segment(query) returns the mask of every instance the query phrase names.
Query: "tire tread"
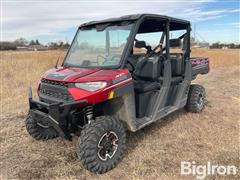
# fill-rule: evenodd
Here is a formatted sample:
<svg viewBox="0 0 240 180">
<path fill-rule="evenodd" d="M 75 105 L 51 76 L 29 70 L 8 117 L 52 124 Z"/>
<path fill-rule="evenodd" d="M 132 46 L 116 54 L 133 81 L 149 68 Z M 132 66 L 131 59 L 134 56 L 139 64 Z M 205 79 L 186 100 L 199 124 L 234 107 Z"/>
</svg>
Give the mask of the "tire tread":
<svg viewBox="0 0 240 180">
<path fill-rule="evenodd" d="M 79 141 L 77 148 L 77 154 L 83 166 L 88 170 L 92 172 L 99 173 L 99 174 L 104 173 L 114 168 L 123 157 L 124 152 L 126 148 L 125 142 L 126 142 L 125 128 L 121 122 L 115 118 L 111 116 L 100 116 L 102 117 L 97 117 L 95 121 L 91 123 L 86 125 L 83 129 L 80 136 Z M 101 163 L 95 158 L 99 158 L 96 155 L 96 145 L 103 132 L 108 130 L 110 129 L 116 129 L 120 134 L 119 139 L 121 138 L 122 141 L 121 148 L 117 150 L 119 151 L 118 155 L 114 160 L 114 161 L 109 162 Z"/>
<path fill-rule="evenodd" d="M 28 114 L 26 120 L 25 119 L 25 124 L 27 131 L 34 139 L 39 140 L 45 140 L 52 139 L 58 136 L 58 134 L 52 127 L 46 128 L 47 129 L 41 127 L 38 125 L 36 120 L 34 119 L 33 118 L 30 114 Z"/>
<path fill-rule="evenodd" d="M 203 86 L 195 84 L 194 84 L 192 85 L 191 85 L 189 90 L 187 103 L 185 107 L 186 110 L 190 112 L 196 113 L 200 113 L 204 108 L 205 106 L 205 101 L 204 104 L 203 106 L 202 109 L 199 109 L 197 103 L 197 99 L 198 101 L 199 94 L 202 94 L 204 99 L 204 102 L 206 96 L 205 92 L 205 88 Z"/>
</svg>

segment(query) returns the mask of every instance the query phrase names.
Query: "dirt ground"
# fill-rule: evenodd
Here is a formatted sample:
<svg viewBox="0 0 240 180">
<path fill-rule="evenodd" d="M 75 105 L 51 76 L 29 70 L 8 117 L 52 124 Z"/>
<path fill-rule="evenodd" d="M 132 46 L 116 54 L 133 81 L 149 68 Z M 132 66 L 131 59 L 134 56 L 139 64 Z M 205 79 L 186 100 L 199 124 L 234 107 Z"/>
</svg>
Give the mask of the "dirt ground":
<svg viewBox="0 0 240 180">
<path fill-rule="evenodd" d="M 62 58 L 65 52 L 5 52 L 1 53 L 1 91 L 0 98 L 1 102 L 0 137 L 0 143 L 1 147 L 0 156 L 0 179 L 110 179 L 193 179 L 193 176 L 180 176 L 180 165 L 181 161 L 194 161 L 198 164 L 205 165 L 209 160 L 212 164 L 233 165 L 240 167 L 240 135 L 240 87 L 239 50 L 219 50 L 193 49 L 193 55 L 200 56 L 208 56 L 211 61 L 211 70 L 208 75 L 200 76 L 192 83 L 197 83 L 202 85 L 206 88 L 207 94 L 207 104 L 205 110 L 199 114 L 188 113 L 184 110 L 180 110 L 157 122 L 150 125 L 136 133 L 128 133 L 127 151 L 124 159 L 114 170 L 102 175 L 97 175 L 89 172 L 81 166 L 75 152 L 75 149 L 78 138 L 76 136 L 71 142 L 58 138 L 47 141 L 37 141 L 31 138 L 27 133 L 25 129 L 24 121 L 27 111 L 27 86 L 31 83 L 36 89 L 36 85 L 42 73 L 54 65 L 59 53 Z M 240 179 L 240 168 L 236 176 L 208 176 L 207 179 Z"/>
</svg>

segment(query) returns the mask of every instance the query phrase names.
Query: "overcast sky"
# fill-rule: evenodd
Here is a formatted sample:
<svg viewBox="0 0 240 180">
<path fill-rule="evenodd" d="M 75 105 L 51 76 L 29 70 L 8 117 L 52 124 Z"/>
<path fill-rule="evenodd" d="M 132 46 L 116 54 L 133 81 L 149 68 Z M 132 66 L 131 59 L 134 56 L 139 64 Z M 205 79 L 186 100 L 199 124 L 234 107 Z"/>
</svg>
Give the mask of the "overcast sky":
<svg viewBox="0 0 240 180">
<path fill-rule="evenodd" d="M 226 1 L 216 0 L 178 0 L 164 0 L 153 1 L 149 0 L 141 1 L 90 1 L 78 1 L 74 0 L 66 1 L 59 1 L 51 0 L 47 1 L 27 0 L 23 1 L 1 0 L 1 27 L 2 29 L 1 40 L 15 40 L 16 38 L 23 37 L 29 39 L 39 39 L 40 42 L 45 43 L 52 41 L 62 40 L 71 42 L 74 34 L 78 26 L 82 23 L 93 20 L 97 20 L 112 17 L 117 17 L 123 15 L 141 13 L 154 13 L 172 16 L 189 20 L 196 26 L 198 39 L 213 42 L 219 41 L 224 42 L 230 42 L 239 43 L 239 29 L 240 25 L 239 20 L 239 0 L 233 0 Z"/>
</svg>

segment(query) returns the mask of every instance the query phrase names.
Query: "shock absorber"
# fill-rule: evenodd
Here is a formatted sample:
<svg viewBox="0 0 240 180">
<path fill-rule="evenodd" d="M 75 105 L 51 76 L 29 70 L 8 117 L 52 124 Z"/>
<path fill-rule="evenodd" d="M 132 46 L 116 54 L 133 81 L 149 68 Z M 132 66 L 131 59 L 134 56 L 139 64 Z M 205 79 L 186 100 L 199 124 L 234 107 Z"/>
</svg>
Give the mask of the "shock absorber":
<svg viewBox="0 0 240 180">
<path fill-rule="evenodd" d="M 91 121 L 93 117 L 93 107 L 94 106 L 90 105 L 86 107 L 85 106 L 84 112 L 85 110 L 85 115 L 88 121 L 88 123 L 91 123 Z"/>
</svg>

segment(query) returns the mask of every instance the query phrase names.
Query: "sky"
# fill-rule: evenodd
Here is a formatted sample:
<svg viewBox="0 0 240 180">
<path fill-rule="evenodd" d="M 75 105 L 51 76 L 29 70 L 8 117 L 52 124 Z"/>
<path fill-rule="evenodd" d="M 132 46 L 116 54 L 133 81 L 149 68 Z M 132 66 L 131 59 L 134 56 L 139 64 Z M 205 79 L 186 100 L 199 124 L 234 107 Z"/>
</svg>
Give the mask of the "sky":
<svg viewBox="0 0 240 180">
<path fill-rule="evenodd" d="M 218 42 L 218 41 L 226 43 L 239 43 L 240 15 L 240 4 L 239 0 L 157 0 L 159 1 L 146 0 L 142 1 L 126 0 L 117 1 L 113 0 L 96 1 L 88 0 L 81 1 L 71 0 L 67 1 L 63 0 L 23 0 L 1 0 L 1 41 L 12 41 L 20 37 L 26 38 L 27 40 L 38 39 L 41 43 L 46 44 L 47 42 L 63 40 L 64 41 L 71 42 L 78 26 L 84 22 L 122 16 L 123 15 L 142 13 L 152 13 L 171 16 L 191 21 L 192 25 L 192 29 L 196 29 L 196 38 L 201 41 L 207 41 L 211 43 Z"/>
</svg>

